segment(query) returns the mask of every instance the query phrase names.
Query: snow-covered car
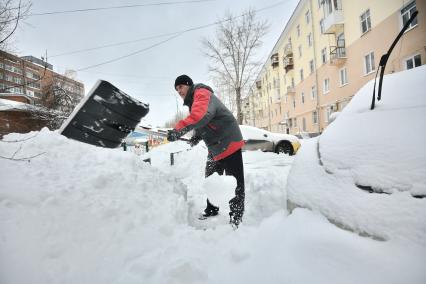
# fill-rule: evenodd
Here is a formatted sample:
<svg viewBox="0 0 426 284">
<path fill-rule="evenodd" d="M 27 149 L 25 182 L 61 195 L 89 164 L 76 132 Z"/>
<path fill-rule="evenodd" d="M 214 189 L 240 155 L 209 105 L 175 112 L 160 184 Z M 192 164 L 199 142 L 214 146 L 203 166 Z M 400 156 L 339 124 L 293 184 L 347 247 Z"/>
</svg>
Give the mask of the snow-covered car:
<svg viewBox="0 0 426 284">
<path fill-rule="evenodd" d="M 293 135 L 277 133 L 270 132 L 265 130 L 250 126 L 244 125 L 240 125 L 240 127 L 245 143 L 243 150 L 261 150 L 267 152 L 283 153 L 293 155 L 297 152 L 300 147 L 300 143 L 297 137 Z"/>
<path fill-rule="evenodd" d="M 426 161 L 426 98 L 425 94 L 426 82 L 426 64 L 413 69 L 384 76 L 382 97 L 373 110 L 370 109 L 374 87 L 374 80 L 368 83 L 356 93 L 351 101 L 339 115 L 318 138 L 310 139 L 304 143 L 294 162 L 287 180 L 287 190 L 288 206 L 290 210 L 296 207 L 308 208 L 321 213 L 333 223 L 362 235 L 381 240 L 404 240 L 426 246 Z"/>
</svg>

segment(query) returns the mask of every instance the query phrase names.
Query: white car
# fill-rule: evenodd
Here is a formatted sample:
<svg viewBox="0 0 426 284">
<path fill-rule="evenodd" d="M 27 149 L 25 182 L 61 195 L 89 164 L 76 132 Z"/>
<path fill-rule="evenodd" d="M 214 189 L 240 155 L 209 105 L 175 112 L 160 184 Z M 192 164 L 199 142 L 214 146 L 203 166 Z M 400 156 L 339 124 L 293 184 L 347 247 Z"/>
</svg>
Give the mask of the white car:
<svg viewBox="0 0 426 284">
<path fill-rule="evenodd" d="M 243 150 L 261 150 L 267 152 L 283 153 L 293 155 L 297 152 L 300 147 L 300 143 L 297 137 L 293 135 L 279 133 L 275 133 L 254 127 L 244 125 L 240 125 L 240 127 L 245 143 Z"/>
</svg>

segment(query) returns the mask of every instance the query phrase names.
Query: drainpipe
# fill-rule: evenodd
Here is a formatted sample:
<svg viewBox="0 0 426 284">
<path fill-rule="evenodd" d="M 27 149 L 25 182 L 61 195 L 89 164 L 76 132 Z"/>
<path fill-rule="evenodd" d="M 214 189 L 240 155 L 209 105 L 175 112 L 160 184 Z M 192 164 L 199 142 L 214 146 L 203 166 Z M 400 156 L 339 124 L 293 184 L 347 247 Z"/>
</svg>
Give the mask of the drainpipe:
<svg viewBox="0 0 426 284">
<path fill-rule="evenodd" d="M 320 124 L 321 124 L 320 113 L 320 109 L 319 90 L 319 82 L 317 68 L 318 68 L 317 61 L 316 52 L 315 33 L 314 23 L 313 16 L 313 8 L 312 1 L 314 0 L 309 0 L 311 15 L 311 24 L 313 39 L 313 44 L 314 62 L 315 68 L 314 72 L 315 72 L 316 92 L 316 100 L 317 106 L 316 104 L 317 115 L 318 129 L 318 133 L 322 132 L 321 131 Z"/>
</svg>

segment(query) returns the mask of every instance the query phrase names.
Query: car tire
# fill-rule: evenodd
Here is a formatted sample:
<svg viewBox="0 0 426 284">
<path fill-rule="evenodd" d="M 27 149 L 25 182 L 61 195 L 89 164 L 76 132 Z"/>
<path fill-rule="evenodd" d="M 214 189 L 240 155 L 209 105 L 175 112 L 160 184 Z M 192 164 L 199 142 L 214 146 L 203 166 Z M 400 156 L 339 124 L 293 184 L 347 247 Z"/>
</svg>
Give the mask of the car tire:
<svg viewBox="0 0 426 284">
<path fill-rule="evenodd" d="M 287 141 L 281 141 L 283 142 L 278 142 L 280 143 L 276 146 L 275 151 L 278 154 L 282 153 L 290 155 L 292 155 L 294 154 L 294 150 L 292 144 Z"/>
</svg>

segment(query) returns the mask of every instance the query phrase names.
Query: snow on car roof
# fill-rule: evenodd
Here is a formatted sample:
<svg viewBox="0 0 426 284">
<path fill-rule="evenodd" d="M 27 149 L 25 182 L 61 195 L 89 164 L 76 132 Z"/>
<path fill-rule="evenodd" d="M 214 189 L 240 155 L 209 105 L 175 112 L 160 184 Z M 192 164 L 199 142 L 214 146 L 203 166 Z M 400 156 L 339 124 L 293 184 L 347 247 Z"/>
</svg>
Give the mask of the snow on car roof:
<svg viewBox="0 0 426 284">
<path fill-rule="evenodd" d="M 357 93 L 349 104 L 338 117 L 324 132 L 319 138 L 304 143 L 297 156 L 288 180 L 288 199 L 298 205 L 318 210 L 332 220 L 356 231 L 384 239 L 409 239 L 419 243 L 426 244 L 424 237 L 426 233 L 426 212 L 425 199 L 414 198 L 426 195 L 426 96 L 424 95 L 426 71 L 426 65 L 411 70 L 384 76 L 382 100 L 377 103 L 376 109 L 370 110 L 374 82 L 370 81 Z M 386 193 L 369 193 L 361 188 L 377 191 Z"/>
</svg>

